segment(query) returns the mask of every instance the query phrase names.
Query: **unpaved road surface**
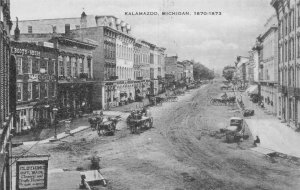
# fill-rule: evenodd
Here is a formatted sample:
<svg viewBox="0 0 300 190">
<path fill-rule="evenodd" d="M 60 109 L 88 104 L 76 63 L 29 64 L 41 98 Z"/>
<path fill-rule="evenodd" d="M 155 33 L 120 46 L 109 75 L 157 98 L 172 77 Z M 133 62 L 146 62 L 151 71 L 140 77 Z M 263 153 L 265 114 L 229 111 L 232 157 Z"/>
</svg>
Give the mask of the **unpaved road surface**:
<svg viewBox="0 0 300 190">
<path fill-rule="evenodd" d="M 235 189 L 300 189 L 300 163 L 277 158 L 272 159 L 249 150 L 252 146 L 252 137 L 238 144 L 234 143 L 226 144 L 223 137 L 214 133 L 225 126 L 229 118 L 233 116 L 240 116 L 235 107 L 223 106 L 214 106 L 209 104 L 209 96 L 218 96 L 221 92 L 218 88 L 222 85 L 213 83 L 191 91 L 180 97 L 178 102 L 169 102 L 157 107 L 152 107 L 151 111 L 154 118 L 154 128 L 138 135 L 130 134 L 128 129 L 124 128 L 117 132 L 115 136 L 98 137 L 95 131 L 88 130 L 67 138 L 62 142 L 50 144 L 37 145 L 31 151 L 35 153 L 50 153 L 49 170 L 56 168 L 62 168 L 74 171 L 81 169 L 88 169 L 90 161 L 86 158 L 93 153 L 102 157 L 100 164 L 103 175 L 108 179 L 109 183 L 107 187 L 102 189 L 125 190 L 171 190 L 226 189 L 230 190 Z M 74 184 L 79 184 L 79 179 Z"/>
</svg>

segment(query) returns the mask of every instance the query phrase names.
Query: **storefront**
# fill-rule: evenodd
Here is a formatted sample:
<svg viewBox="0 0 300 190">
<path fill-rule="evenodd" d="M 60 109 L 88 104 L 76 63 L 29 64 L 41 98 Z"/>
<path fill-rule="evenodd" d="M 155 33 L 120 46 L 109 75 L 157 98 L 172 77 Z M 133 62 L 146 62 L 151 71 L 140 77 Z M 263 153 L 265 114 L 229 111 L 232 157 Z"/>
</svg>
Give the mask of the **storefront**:
<svg viewBox="0 0 300 190">
<path fill-rule="evenodd" d="M 57 85 L 57 58 L 58 52 L 56 49 L 25 42 L 11 42 L 11 52 L 16 60 L 17 74 L 16 95 L 17 99 L 16 118 L 16 127 L 15 131 L 18 133 L 25 132 L 36 127 L 48 127 L 51 123 L 51 117 L 50 102 L 55 102 Z"/>
<path fill-rule="evenodd" d="M 115 81 L 103 82 L 102 85 L 102 108 L 104 109 L 108 109 L 114 107 L 125 105 L 134 101 L 136 101 L 137 96 L 139 96 L 145 98 L 147 94 L 149 94 L 150 85 L 150 81 L 148 80 L 142 80 L 140 81 Z"/>
<path fill-rule="evenodd" d="M 158 79 L 153 79 L 152 81 L 151 79 L 150 92 L 152 95 L 157 95 L 159 92 L 159 83 Z"/>
<path fill-rule="evenodd" d="M 268 111 L 274 115 L 276 115 L 277 111 L 277 89 L 274 85 L 270 85 L 266 84 L 265 85 L 261 85 L 261 97 L 264 104 L 264 106 Z"/>
<path fill-rule="evenodd" d="M 90 113 L 92 110 L 92 103 L 93 87 L 94 81 L 76 81 L 78 82 L 72 81 L 60 81 L 58 85 L 58 108 L 57 119 L 66 119 L 71 117 L 75 117 L 85 113 Z"/>
</svg>

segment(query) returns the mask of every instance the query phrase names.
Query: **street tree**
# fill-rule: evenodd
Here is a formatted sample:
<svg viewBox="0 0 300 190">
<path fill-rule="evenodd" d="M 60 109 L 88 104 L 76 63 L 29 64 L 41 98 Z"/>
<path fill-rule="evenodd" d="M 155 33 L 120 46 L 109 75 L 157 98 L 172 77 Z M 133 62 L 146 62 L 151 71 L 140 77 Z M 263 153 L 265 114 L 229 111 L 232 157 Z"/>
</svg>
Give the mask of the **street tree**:
<svg viewBox="0 0 300 190">
<path fill-rule="evenodd" d="M 223 70 L 223 74 L 222 76 L 228 81 L 232 81 L 234 75 L 235 69 L 235 67 L 233 66 L 225 66 Z"/>
<path fill-rule="evenodd" d="M 202 64 L 198 62 L 196 63 L 194 63 L 193 68 L 193 75 L 195 80 L 211 80 L 215 78 L 214 72 L 206 67 Z"/>
</svg>

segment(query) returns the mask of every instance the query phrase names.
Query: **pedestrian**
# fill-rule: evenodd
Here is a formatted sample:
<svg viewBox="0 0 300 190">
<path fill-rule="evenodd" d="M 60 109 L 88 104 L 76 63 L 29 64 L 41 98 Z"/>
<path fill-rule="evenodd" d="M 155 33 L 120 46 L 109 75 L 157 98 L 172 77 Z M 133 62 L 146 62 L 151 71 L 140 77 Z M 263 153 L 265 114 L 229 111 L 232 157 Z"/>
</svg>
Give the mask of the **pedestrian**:
<svg viewBox="0 0 300 190">
<path fill-rule="evenodd" d="M 258 145 L 256 144 L 260 144 L 260 139 L 257 135 L 256 138 L 254 141 L 253 145 L 256 147 Z"/>
</svg>

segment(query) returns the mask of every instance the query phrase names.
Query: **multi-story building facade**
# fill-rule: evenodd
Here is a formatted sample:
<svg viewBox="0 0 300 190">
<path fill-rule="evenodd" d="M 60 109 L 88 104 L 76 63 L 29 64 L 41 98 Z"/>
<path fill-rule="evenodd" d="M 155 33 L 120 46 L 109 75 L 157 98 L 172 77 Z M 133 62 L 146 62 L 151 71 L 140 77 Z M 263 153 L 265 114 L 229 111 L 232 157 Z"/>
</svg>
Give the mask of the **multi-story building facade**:
<svg viewBox="0 0 300 190">
<path fill-rule="evenodd" d="M 300 113 L 299 114 L 300 103 L 299 99 L 300 93 L 300 69 L 299 65 L 300 57 L 300 13 L 300 6 L 299 1 L 281 0 L 272 0 L 271 5 L 275 8 L 277 16 L 278 28 L 278 69 L 279 73 L 278 78 L 279 86 L 278 84 L 279 98 L 278 96 L 279 111 L 278 109 L 279 116 L 282 120 L 287 122 L 290 126 L 299 127 L 299 123 Z"/>
<path fill-rule="evenodd" d="M 97 44 L 76 40 L 69 37 L 70 34 L 68 30 L 65 34 L 50 33 L 46 34 L 40 34 L 36 33 L 32 34 L 19 34 L 17 38 L 13 36 L 20 42 L 41 43 L 56 49 L 57 53 L 56 57 L 55 76 L 57 79 L 57 83 L 55 99 L 55 103 L 58 109 L 57 115 L 57 119 L 64 119 L 75 116 L 82 112 L 89 112 L 92 108 L 93 104 L 92 100 L 92 96 L 98 93 L 94 93 L 94 84 L 93 80 L 94 76 L 93 53 L 92 53 L 97 46 Z M 49 113 L 50 119 L 52 119 L 53 114 Z M 49 99 L 44 103 L 49 105 Z"/>
<path fill-rule="evenodd" d="M 176 78 L 177 74 L 177 66 L 178 56 L 172 56 L 168 57 L 169 56 L 165 57 L 165 69 L 166 67 L 165 73 L 170 75 L 174 75 Z"/>
<path fill-rule="evenodd" d="M 95 62 L 94 73 L 95 78 L 98 82 L 94 91 L 99 93 L 94 98 L 94 104 L 101 105 L 101 108 L 106 109 L 110 107 L 114 107 L 135 99 L 135 87 L 145 85 L 148 81 L 134 81 L 134 50 L 135 38 L 130 35 L 130 25 L 113 16 L 96 16 L 96 20 L 97 26 L 84 28 L 71 31 L 71 36 L 76 39 L 86 38 L 97 42 L 98 46 L 93 53 Z"/>
<path fill-rule="evenodd" d="M 243 87 L 247 86 L 248 81 L 247 78 L 248 78 L 247 75 L 248 74 L 247 70 L 247 66 L 249 62 L 249 58 L 247 57 L 242 56 L 238 56 L 237 58 L 236 67 L 236 77 L 235 77 L 237 80 L 237 84 L 239 87 Z"/>
<path fill-rule="evenodd" d="M 0 0 L 0 13 L 1 11 L 0 26 L 1 30 L 0 35 L 0 93 L 0 189 L 4 190 L 8 190 L 12 189 L 11 182 L 12 177 L 10 155 L 11 157 L 11 133 L 15 125 L 14 116 L 15 118 L 16 100 L 16 93 L 15 89 L 16 83 L 16 68 L 14 56 L 10 56 L 10 40 L 9 40 L 12 23 L 10 19 L 10 0 Z"/>
<path fill-rule="evenodd" d="M 186 60 L 182 62 L 184 66 L 184 77 L 186 81 L 186 83 L 189 83 L 193 81 L 194 80 L 193 75 L 193 63 L 194 65 L 193 61 Z"/>
<path fill-rule="evenodd" d="M 264 24 L 265 29 L 263 34 L 261 34 L 260 39 L 262 47 L 259 58 L 260 66 L 260 75 L 259 79 L 261 95 L 262 100 L 266 109 L 270 112 L 275 115 L 280 115 L 277 112 L 277 96 L 278 92 L 277 88 L 278 76 L 278 56 L 277 58 L 278 47 L 277 22 L 276 15 L 269 18 L 265 25 Z M 280 103 L 280 107 L 283 105 Z M 283 108 L 279 108 L 280 111 Z"/>
<path fill-rule="evenodd" d="M 148 44 L 144 41 L 140 40 L 136 40 L 135 42 L 134 49 L 134 75 L 135 83 L 137 83 L 135 86 L 135 95 L 138 96 L 142 97 L 146 97 L 146 95 L 150 93 L 150 86 L 149 86 L 142 84 L 143 79 L 144 80 L 149 80 L 150 82 L 150 48 Z"/>
<path fill-rule="evenodd" d="M 158 49 L 157 55 L 158 53 L 158 62 L 157 71 L 158 87 L 158 93 L 161 93 L 165 91 L 165 50 L 167 49 L 160 47 Z"/>
<path fill-rule="evenodd" d="M 184 78 L 184 65 L 182 64 L 183 63 L 178 61 L 176 65 L 176 75 L 175 77 L 176 81 L 181 82 Z"/>
<path fill-rule="evenodd" d="M 55 36 L 57 37 L 52 37 L 49 41 L 53 43 L 55 47 L 58 51 L 58 55 L 57 76 L 58 81 L 57 88 L 57 97 L 58 119 L 63 119 L 71 117 L 75 117 L 83 113 L 90 113 L 93 108 L 92 96 L 96 94 L 93 89 L 95 84 L 94 77 L 94 73 L 93 52 L 97 46 L 96 44 L 89 43 L 69 38 L 70 37 Z"/>
<path fill-rule="evenodd" d="M 56 49 L 25 42 L 17 42 L 11 41 L 11 54 L 15 57 L 17 73 L 16 94 L 17 98 L 16 125 L 15 131 L 18 133 L 28 130 L 35 127 L 45 127 L 51 123 L 51 118 L 53 118 L 52 109 L 55 105 L 57 86 L 57 51 Z"/>
</svg>

